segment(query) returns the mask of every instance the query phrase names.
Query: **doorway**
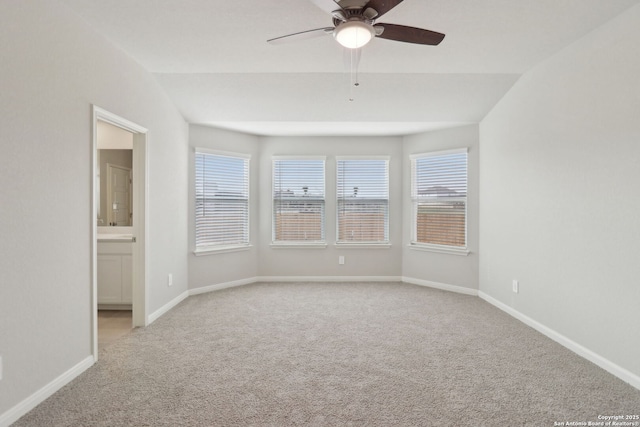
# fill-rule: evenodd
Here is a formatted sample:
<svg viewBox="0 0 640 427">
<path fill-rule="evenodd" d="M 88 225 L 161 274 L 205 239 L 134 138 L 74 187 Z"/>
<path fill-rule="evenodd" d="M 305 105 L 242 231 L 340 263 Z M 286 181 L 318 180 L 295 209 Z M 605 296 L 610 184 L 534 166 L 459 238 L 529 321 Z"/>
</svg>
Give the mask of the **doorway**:
<svg viewBox="0 0 640 427">
<path fill-rule="evenodd" d="M 115 253 L 104 259 L 101 255 L 100 262 L 110 261 L 120 266 L 122 288 L 119 302 L 131 302 L 130 327 L 146 326 L 148 322 L 147 307 L 148 300 L 146 274 L 147 263 L 146 256 L 146 241 L 148 222 L 146 201 L 147 175 L 147 129 L 94 105 L 92 109 L 92 132 L 91 187 L 92 191 L 91 222 L 91 304 L 92 308 L 91 323 L 91 344 L 94 360 L 98 360 L 98 323 L 104 326 L 105 316 L 98 313 L 99 295 L 99 275 L 101 280 L 100 285 L 103 289 L 105 274 L 99 274 L 98 239 L 117 245 L 121 241 L 130 242 L 129 255 L 123 253 L 119 264 Z M 99 128 L 104 128 L 104 124 L 128 136 L 130 140 L 129 151 L 130 164 L 108 165 L 100 161 L 101 156 L 98 143 Z M 110 274 L 114 281 L 118 275 Z M 101 183 L 101 175 L 105 182 Z"/>
</svg>

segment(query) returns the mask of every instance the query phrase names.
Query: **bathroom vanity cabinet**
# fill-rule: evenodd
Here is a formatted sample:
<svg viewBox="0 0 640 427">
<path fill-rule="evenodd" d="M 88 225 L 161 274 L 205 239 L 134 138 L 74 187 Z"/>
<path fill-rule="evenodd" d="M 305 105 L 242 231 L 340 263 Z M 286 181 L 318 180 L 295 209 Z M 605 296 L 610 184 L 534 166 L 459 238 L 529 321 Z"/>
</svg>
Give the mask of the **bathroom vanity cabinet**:
<svg viewBox="0 0 640 427">
<path fill-rule="evenodd" d="M 133 265 L 132 264 L 132 245 L 131 241 L 115 242 L 111 240 L 106 241 L 98 239 L 97 268 L 98 304 L 101 308 L 113 308 L 130 309 L 132 301 Z"/>
</svg>

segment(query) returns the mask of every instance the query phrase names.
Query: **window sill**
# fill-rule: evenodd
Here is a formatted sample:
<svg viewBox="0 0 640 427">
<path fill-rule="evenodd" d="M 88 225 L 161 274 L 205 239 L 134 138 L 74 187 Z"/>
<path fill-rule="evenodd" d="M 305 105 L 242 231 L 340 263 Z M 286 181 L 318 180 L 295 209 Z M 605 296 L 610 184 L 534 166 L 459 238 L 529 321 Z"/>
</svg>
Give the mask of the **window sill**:
<svg viewBox="0 0 640 427">
<path fill-rule="evenodd" d="M 278 249 L 325 249 L 327 246 L 326 242 L 272 242 L 270 245 L 271 248 Z"/>
<path fill-rule="evenodd" d="M 460 256 L 468 256 L 471 252 L 466 248 L 460 248 L 441 245 L 433 245 L 416 243 L 412 243 L 408 245 L 410 249 L 420 251 L 440 253 L 455 255 Z"/>
<path fill-rule="evenodd" d="M 378 243 L 356 242 L 352 243 L 348 242 L 336 242 L 335 244 L 336 248 L 343 248 L 347 249 L 354 248 L 359 248 L 388 249 L 392 246 L 390 243 Z"/>
<path fill-rule="evenodd" d="M 236 252 L 249 250 L 253 245 L 234 245 L 230 246 L 208 247 L 198 248 L 195 250 L 193 252 L 195 256 L 202 256 L 226 253 Z"/>
</svg>

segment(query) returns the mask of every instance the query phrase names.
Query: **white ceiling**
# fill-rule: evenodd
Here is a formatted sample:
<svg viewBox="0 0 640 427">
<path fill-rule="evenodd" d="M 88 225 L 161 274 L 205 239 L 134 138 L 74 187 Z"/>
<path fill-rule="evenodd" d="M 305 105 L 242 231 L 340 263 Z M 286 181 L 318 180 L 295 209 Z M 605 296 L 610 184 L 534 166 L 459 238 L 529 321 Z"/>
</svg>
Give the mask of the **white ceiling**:
<svg viewBox="0 0 640 427">
<path fill-rule="evenodd" d="M 480 121 L 522 74 L 533 66 L 640 1 L 636 0 L 406 0 L 378 21 L 425 28 L 447 34 L 438 47 L 417 45 L 376 39 L 363 48 L 359 69 L 359 88 L 352 87 L 343 49 L 328 35 L 276 45 L 266 43 L 267 39 L 310 29 L 331 26 L 331 17 L 311 0 L 62 0 L 97 30 L 154 74 L 189 123 L 212 125 L 262 135 L 401 135 Z"/>
</svg>

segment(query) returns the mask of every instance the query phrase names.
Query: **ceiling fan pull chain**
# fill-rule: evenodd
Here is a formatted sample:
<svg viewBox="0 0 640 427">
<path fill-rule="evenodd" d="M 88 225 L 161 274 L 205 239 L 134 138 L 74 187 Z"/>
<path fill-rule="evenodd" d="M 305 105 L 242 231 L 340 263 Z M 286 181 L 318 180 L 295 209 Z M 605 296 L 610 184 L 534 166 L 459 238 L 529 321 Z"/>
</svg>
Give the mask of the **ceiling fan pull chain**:
<svg viewBox="0 0 640 427">
<path fill-rule="evenodd" d="M 349 101 L 354 101 L 355 98 L 354 93 L 354 88 L 359 87 L 359 83 L 358 68 L 360 57 L 361 49 L 349 49 L 350 57 L 350 94 Z"/>
<path fill-rule="evenodd" d="M 350 87 L 349 94 L 350 92 L 349 101 L 352 102 L 354 101 L 354 85 L 355 81 L 354 76 L 354 70 L 355 66 L 354 61 L 354 51 L 355 50 L 351 49 L 349 50 L 350 56 L 350 72 L 349 74 L 350 76 L 349 89 Z"/>
</svg>

